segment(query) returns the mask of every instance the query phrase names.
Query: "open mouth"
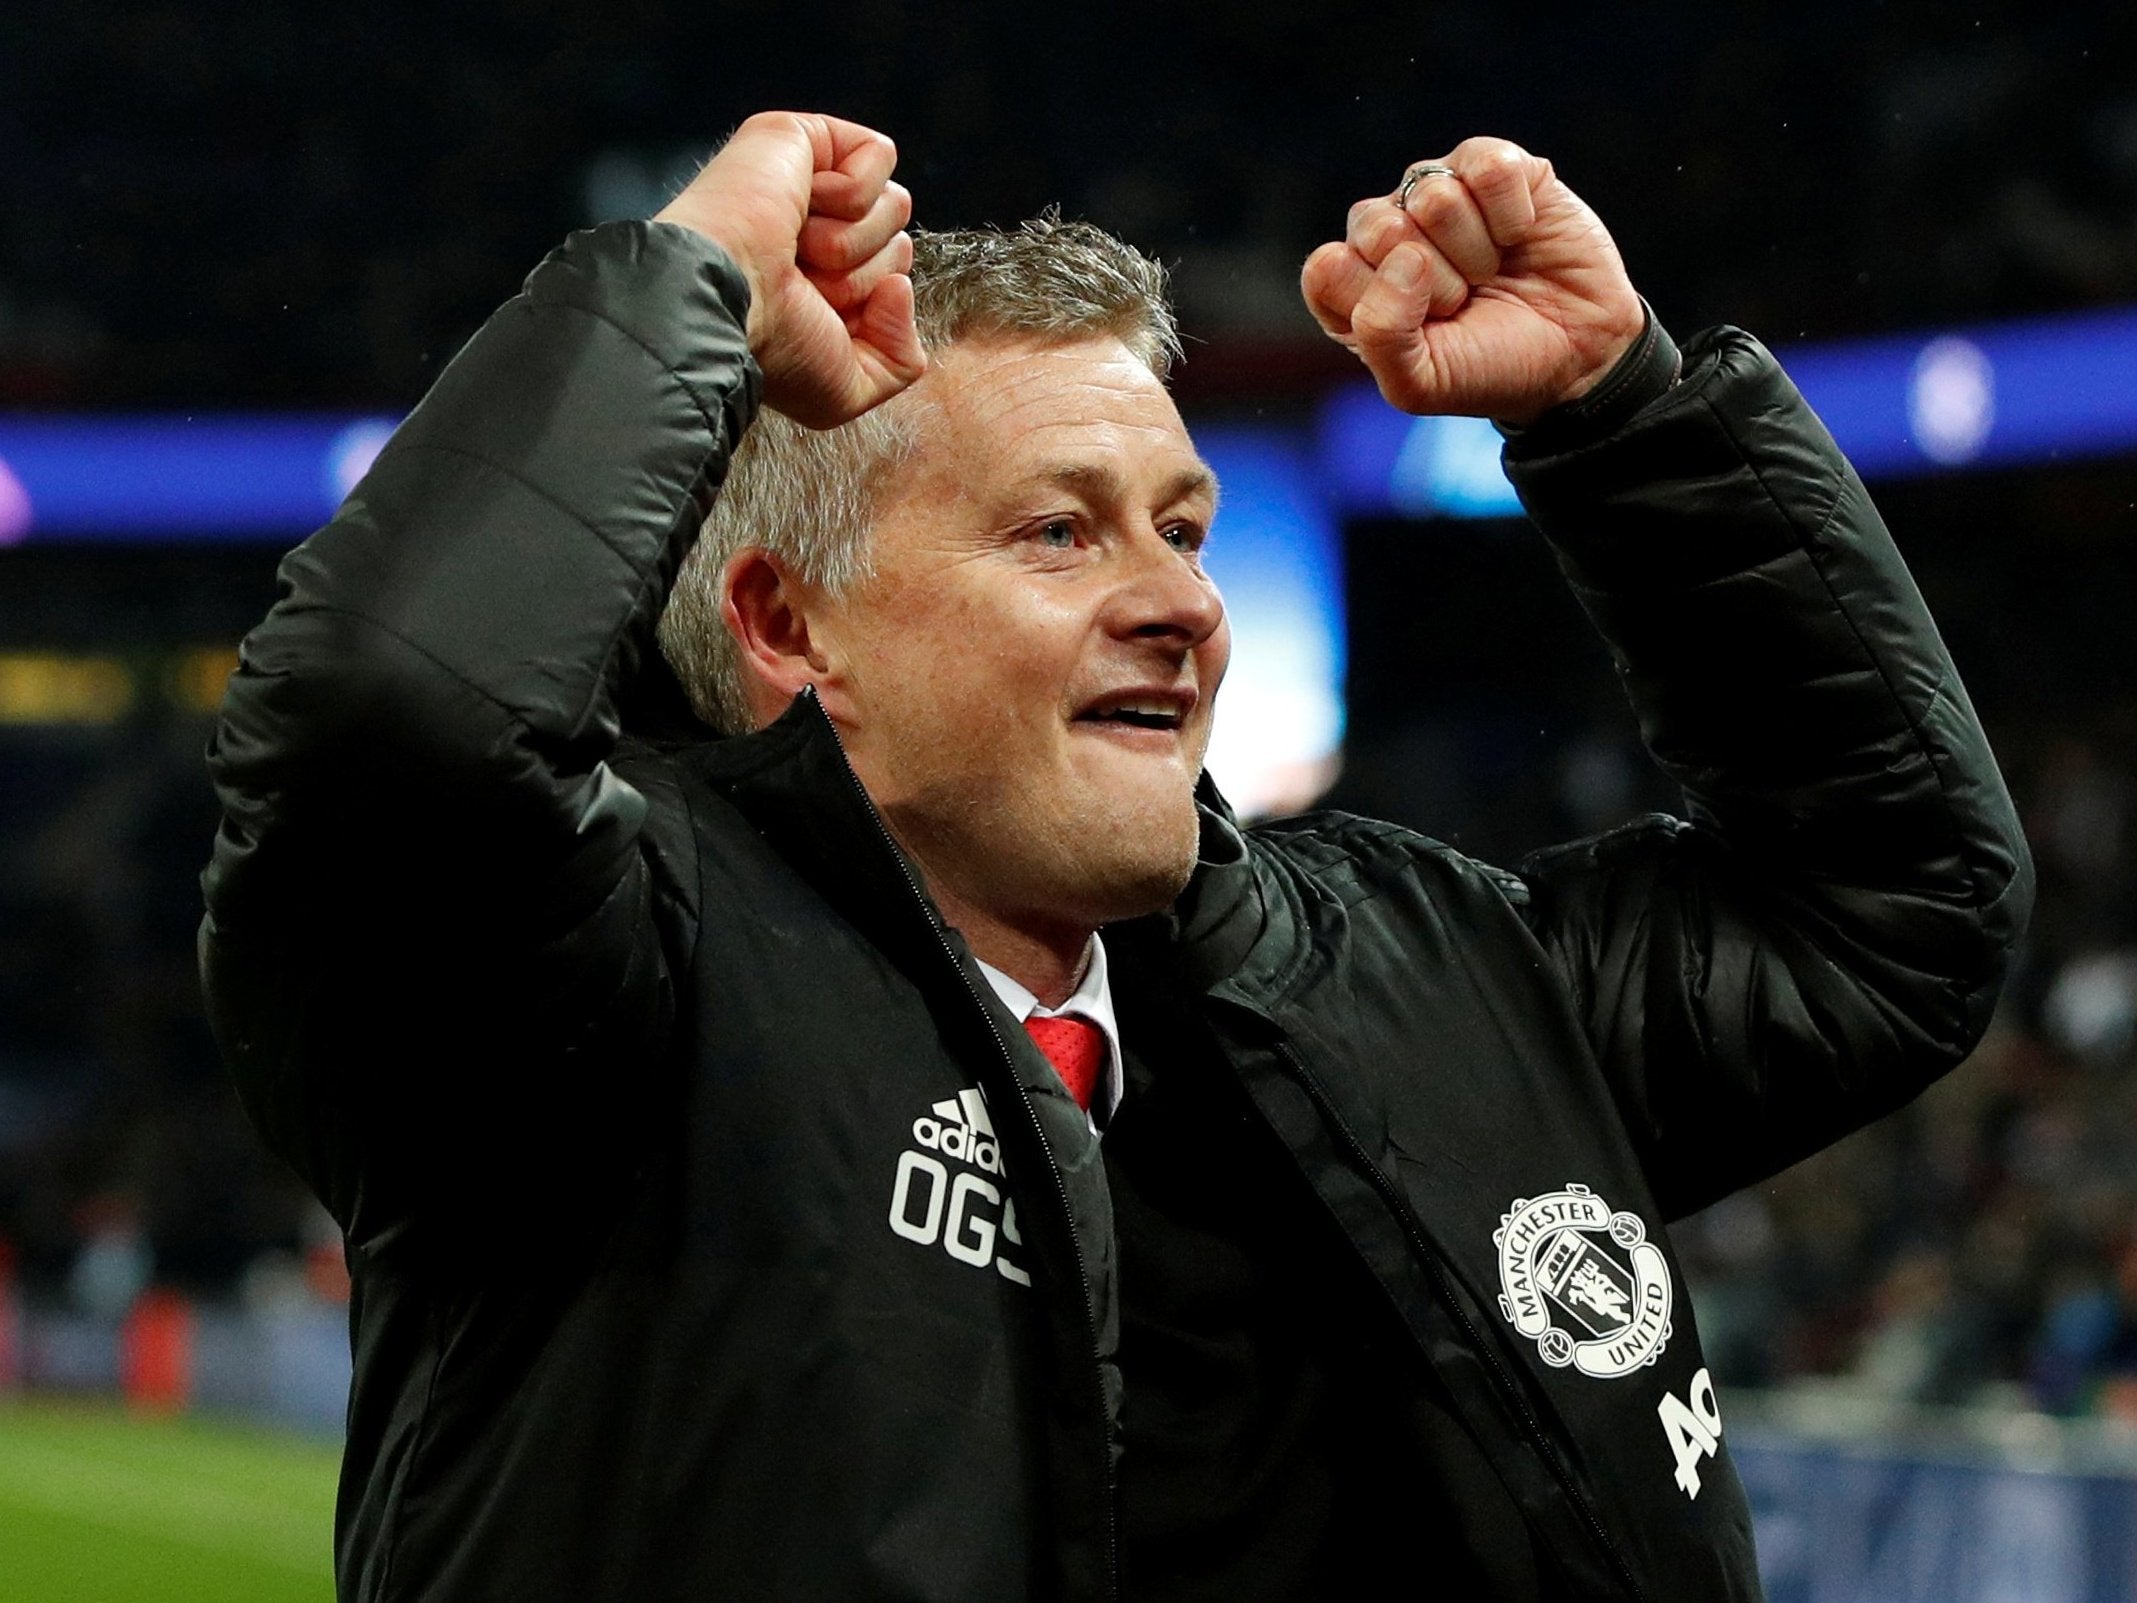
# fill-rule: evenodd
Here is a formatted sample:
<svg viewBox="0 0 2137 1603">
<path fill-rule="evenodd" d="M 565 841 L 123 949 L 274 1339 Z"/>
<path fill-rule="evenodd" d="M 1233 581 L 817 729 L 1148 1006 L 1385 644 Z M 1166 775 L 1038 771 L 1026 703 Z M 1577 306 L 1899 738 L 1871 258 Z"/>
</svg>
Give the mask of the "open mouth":
<svg viewBox="0 0 2137 1603">
<path fill-rule="evenodd" d="M 1077 714 L 1075 721 L 1131 729 L 1176 732 L 1182 728 L 1195 699 L 1193 693 L 1189 691 L 1159 694 L 1127 693 L 1101 698 Z"/>
</svg>

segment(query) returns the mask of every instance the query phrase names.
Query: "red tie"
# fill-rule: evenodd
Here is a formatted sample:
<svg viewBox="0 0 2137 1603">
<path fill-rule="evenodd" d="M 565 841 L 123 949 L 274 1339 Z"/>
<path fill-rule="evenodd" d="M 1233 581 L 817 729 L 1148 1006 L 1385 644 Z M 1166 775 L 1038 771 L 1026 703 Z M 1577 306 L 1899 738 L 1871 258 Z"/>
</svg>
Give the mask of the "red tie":
<svg viewBox="0 0 2137 1603">
<path fill-rule="evenodd" d="M 1070 1016 L 1042 1017 L 1034 1014 L 1025 1020 L 1026 1030 L 1050 1062 L 1079 1106 L 1088 1112 L 1105 1054 L 1105 1037 L 1099 1027 L 1081 1018 Z"/>
</svg>

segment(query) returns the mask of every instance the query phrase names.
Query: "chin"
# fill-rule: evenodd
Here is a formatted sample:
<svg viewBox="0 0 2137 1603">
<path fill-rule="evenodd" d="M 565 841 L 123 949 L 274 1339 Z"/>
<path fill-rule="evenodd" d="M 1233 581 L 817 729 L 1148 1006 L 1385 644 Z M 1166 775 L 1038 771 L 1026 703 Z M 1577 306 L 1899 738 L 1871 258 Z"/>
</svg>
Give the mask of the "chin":
<svg viewBox="0 0 2137 1603">
<path fill-rule="evenodd" d="M 1080 879 L 1089 904 L 1087 916 L 1093 924 L 1111 923 L 1159 912 L 1171 906 L 1190 881 L 1198 859 L 1199 821 L 1190 803 L 1182 817 L 1157 822 L 1147 819 L 1117 822 L 1101 844 L 1110 848 L 1102 859 L 1089 860 Z"/>
</svg>

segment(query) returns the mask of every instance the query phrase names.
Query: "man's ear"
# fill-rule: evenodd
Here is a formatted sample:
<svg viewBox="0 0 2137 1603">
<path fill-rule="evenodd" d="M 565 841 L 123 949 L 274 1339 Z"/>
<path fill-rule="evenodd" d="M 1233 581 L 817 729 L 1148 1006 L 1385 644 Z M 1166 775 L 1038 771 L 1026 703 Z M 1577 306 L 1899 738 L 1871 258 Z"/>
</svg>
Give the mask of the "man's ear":
<svg viewBox="0 0 2137 1603">
<path fill-rule="evenodd" d="M 827 632 L 829 608 L 820 589 L 799 579 L 775 554 L 752 546 L 731 556 L 722 574 L 722 621 L 736 642 L 742 683 L 754 724 L 760 727 L 776 718 L 805 686 L 835 678 Z"/>
<path fill-rule="evenodd" d="M 814 684 L 832 717 L 841 715 L 846 687 L 844 656 L 838 649 L 836 610 L 828 595 L 764 548 L 753 545 L 730 557 L 720 579 L 720 620 L 735 639 L 735 653 L 742 668 L 742 691 L 750 704 L 750 718 L 759 729 L 781 714 L 806 684 Z"/>
</svg>

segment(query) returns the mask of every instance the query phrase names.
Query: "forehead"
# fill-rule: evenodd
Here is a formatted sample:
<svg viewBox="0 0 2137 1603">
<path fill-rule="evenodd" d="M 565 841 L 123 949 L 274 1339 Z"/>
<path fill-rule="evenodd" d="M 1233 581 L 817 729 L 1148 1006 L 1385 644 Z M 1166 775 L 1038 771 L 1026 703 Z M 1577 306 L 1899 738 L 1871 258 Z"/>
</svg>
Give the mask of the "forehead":
<svg viewBox="0 0 2137 1603">
<path fill-rule="evenodd" d="M 1058 479 L 1075 466 L 1102 466 L 1113 475 L 1177 477 L 1183 468 L 1200 465 L 1191 439 L 1162 381 L 1117 338 L 1099 337 L 1060 343 L 1010 340 L 962 341 L 942 353 L 911 394 L 915 409 L 915 449 L 906 488 L 915 492 L 973 494 L 1002 489 L 1029 477 Z"/>
</svg>

